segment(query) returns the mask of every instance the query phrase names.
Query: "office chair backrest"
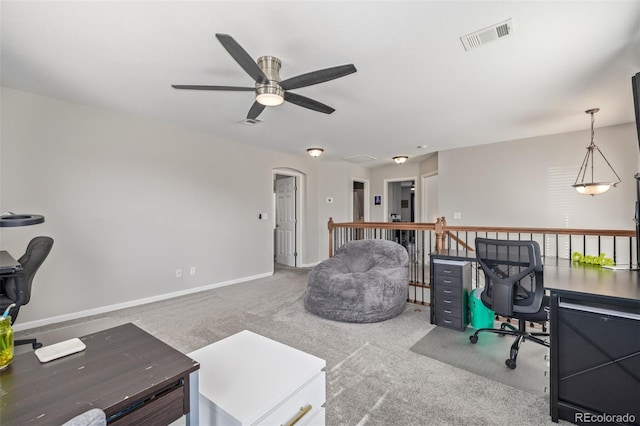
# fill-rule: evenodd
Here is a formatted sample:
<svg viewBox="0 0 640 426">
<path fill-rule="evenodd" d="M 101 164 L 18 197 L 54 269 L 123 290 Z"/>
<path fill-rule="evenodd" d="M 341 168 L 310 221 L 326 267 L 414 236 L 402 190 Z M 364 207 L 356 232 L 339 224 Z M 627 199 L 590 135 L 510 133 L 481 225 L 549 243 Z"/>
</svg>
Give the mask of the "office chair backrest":
<svg viewBox="0 0 640 426">
<path fill-rule="evenodd" d="M 23 266 L 22 275 L 16 278 L 9 278 L 6 284 L 5 291 L 7 296 L 15 302 L 17 306 L 11 310 L 12 322 L 16 319 L 20 306 L 26 304 L 30 301 L 32 282 L 36 273 L 48 255 L 53 245 L 53 239 L 46 236 L 40 236 L 32 239 L 28 245 L 25 254 L 17 260 Z"/>
<path fill-rule="evenodd" d="M 515 313 L 536 313 L 540 308 L 544 297 L 543 270 L 539 246 L 536 241 L 496 240 L 496 239 L 476 238 L 476 256 L 485 276 L 485 289 L 480 297 L 483 302 L 499 315 L 511 316 Z"/>
</svg>

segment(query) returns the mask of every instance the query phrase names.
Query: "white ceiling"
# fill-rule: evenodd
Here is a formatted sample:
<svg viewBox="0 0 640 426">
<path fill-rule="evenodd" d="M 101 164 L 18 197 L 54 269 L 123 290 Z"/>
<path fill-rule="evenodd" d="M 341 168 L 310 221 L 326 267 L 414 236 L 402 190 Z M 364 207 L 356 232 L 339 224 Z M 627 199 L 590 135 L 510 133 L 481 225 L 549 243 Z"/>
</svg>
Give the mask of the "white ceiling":
<svg viewBox="0 0 640 426">
<path fill-rule="evenodd" d="M 65 100 L 146 117 L 234 141 L 302 155 L 309 146 L 320 146 L 326 150 L 320 161 L 364 154 L 379 158 L 366 166 L 388 165 L 395 154 L 415 157 L 450 148 L 504 141 L 589 128 L 590 121 L 584 110 L 597 106 L 596 128 L 634 121 L 630 76 L 640 71 L 640 1 L 349 1 L 198 1 L 69 1 L 1 1 L 1 85 Z M 267 109 L 259 116 L 264 122 L 252 127 L 241 124 L 254 100 L 253 93 L 176 90 L 170 84 L 191 84 L 252 86 L 253 82 L 215 38 L 215 33 L 229 33 L 255 58 L 268 54 L 282 59 L 282 79 L 319 69 L 353 63 L 359 71 L 346 77 L 293 91 L 334 107 L 337 111 L 328 116 L 288 103 Z M 511 18 L 513 35 L 465 52 L 459 37 Z M 426 151 L 416 146 L 428 144 Z"/>
</svg>

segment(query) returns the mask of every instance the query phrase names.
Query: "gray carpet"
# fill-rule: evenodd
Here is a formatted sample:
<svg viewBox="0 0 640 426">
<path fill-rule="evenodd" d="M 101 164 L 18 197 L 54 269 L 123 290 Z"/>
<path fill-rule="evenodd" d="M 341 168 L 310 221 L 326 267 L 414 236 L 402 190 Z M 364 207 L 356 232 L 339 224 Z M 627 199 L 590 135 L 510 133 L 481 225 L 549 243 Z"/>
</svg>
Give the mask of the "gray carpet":
<svg viewBox="0 0 640 426">
<path fill-rule="evenodd" d="M 509 357 L 510 347 L 514 341 L 513 337 L 503 337 L 490 333 L 481 333 L 478 337 L 478 341 L 475 345 L 470 343 L 469 336 L 474 333 L 475 329 L 469 327 L 463 332 L 437 326 L 410 348 L 411 351 L 482 376 L 542 397 L 548 394 L 549 381 L 545 371 L 549 372 L 545 356 L 549 354 L 549 349 L 534 342 L 526 341 L 521 345 L 517 360 L 517 369 L 511 370 L 505 364 L 505 360 Z"/>
<path fill-rule="evenodd" d="M 302 301 L 309 271 L 304 269 L 278 268 L 273 276 L 181 297 L 17 333 L 21 337 L 57 330 L 90 321 L 92 325 L 117 323 L 132 322 L 184 353 L 189 352 L 245 329 L 249 330 L 320 357 L 327 361 L 327 390 L 326 413 L 327 425 L 556 425 L 550 420 L 548 399 L 410 351 L 411 347 L 434 328 L 429 322 L 429 309 L 408 303 L 403 313 L 397 317 L 380 323 L 364 324 L 343 323 L 323 319 L 309 313 L 304 309 Z"/>
</svg>

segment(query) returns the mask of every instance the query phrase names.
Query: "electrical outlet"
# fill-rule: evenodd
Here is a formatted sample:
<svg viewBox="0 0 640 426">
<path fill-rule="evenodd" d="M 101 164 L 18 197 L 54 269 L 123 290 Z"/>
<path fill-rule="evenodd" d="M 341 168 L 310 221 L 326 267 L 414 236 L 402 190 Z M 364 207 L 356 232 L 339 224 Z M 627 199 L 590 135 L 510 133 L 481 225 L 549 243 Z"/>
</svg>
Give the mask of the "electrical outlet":
<svg viewBox="0 0 640 426">
<path fill-rule="evenodd" d="M 176 269 L 176 273 L 175 274 L 176 278 L 180 278 L 182 275 L 182 270 L 180 269 Z"/>
<path fill-rule="evenodd" d="M 193 265 L 190 269 L 190 275 L 195 275 L 196 273 L 196 267 L 194 266 Z"/>
<path fill-rule="evenodd" d="M 461 212 L 454 212 L 453 215 L 453 219 L 461 219 Z"/>
</svg>

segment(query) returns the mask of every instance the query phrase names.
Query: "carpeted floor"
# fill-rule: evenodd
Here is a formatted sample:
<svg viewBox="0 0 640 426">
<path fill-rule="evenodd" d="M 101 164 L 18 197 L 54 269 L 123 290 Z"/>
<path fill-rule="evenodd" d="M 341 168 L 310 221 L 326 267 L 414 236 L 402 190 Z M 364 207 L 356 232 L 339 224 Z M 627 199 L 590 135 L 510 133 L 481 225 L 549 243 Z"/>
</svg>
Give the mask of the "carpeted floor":
<svg viewBox="0 0 640 426">
<path fill-rule="evenodd" d="M 548 397 L 528 392 L 414 352 L 410 349 L 434 328 L 429 322 L 429 308 L 409 303 L 401 316 L 384 322 L 371 324 L 340 323 L 320 318 L 305 311 L 302 301 L 309 270 L 278 267 L 274 276 L 177 298 L 17 333 L 19 338 L 50 332 L 63 339 L 71 337 L 76 324 L 85 329 L 131 322 L 185 353 L 189 352 L 245 329 L 252 331 L 325 359 L 327 363 L 327 386 L 326 419 L 328 425 L 556 425 L 550 420 Z"/>
</svg>

